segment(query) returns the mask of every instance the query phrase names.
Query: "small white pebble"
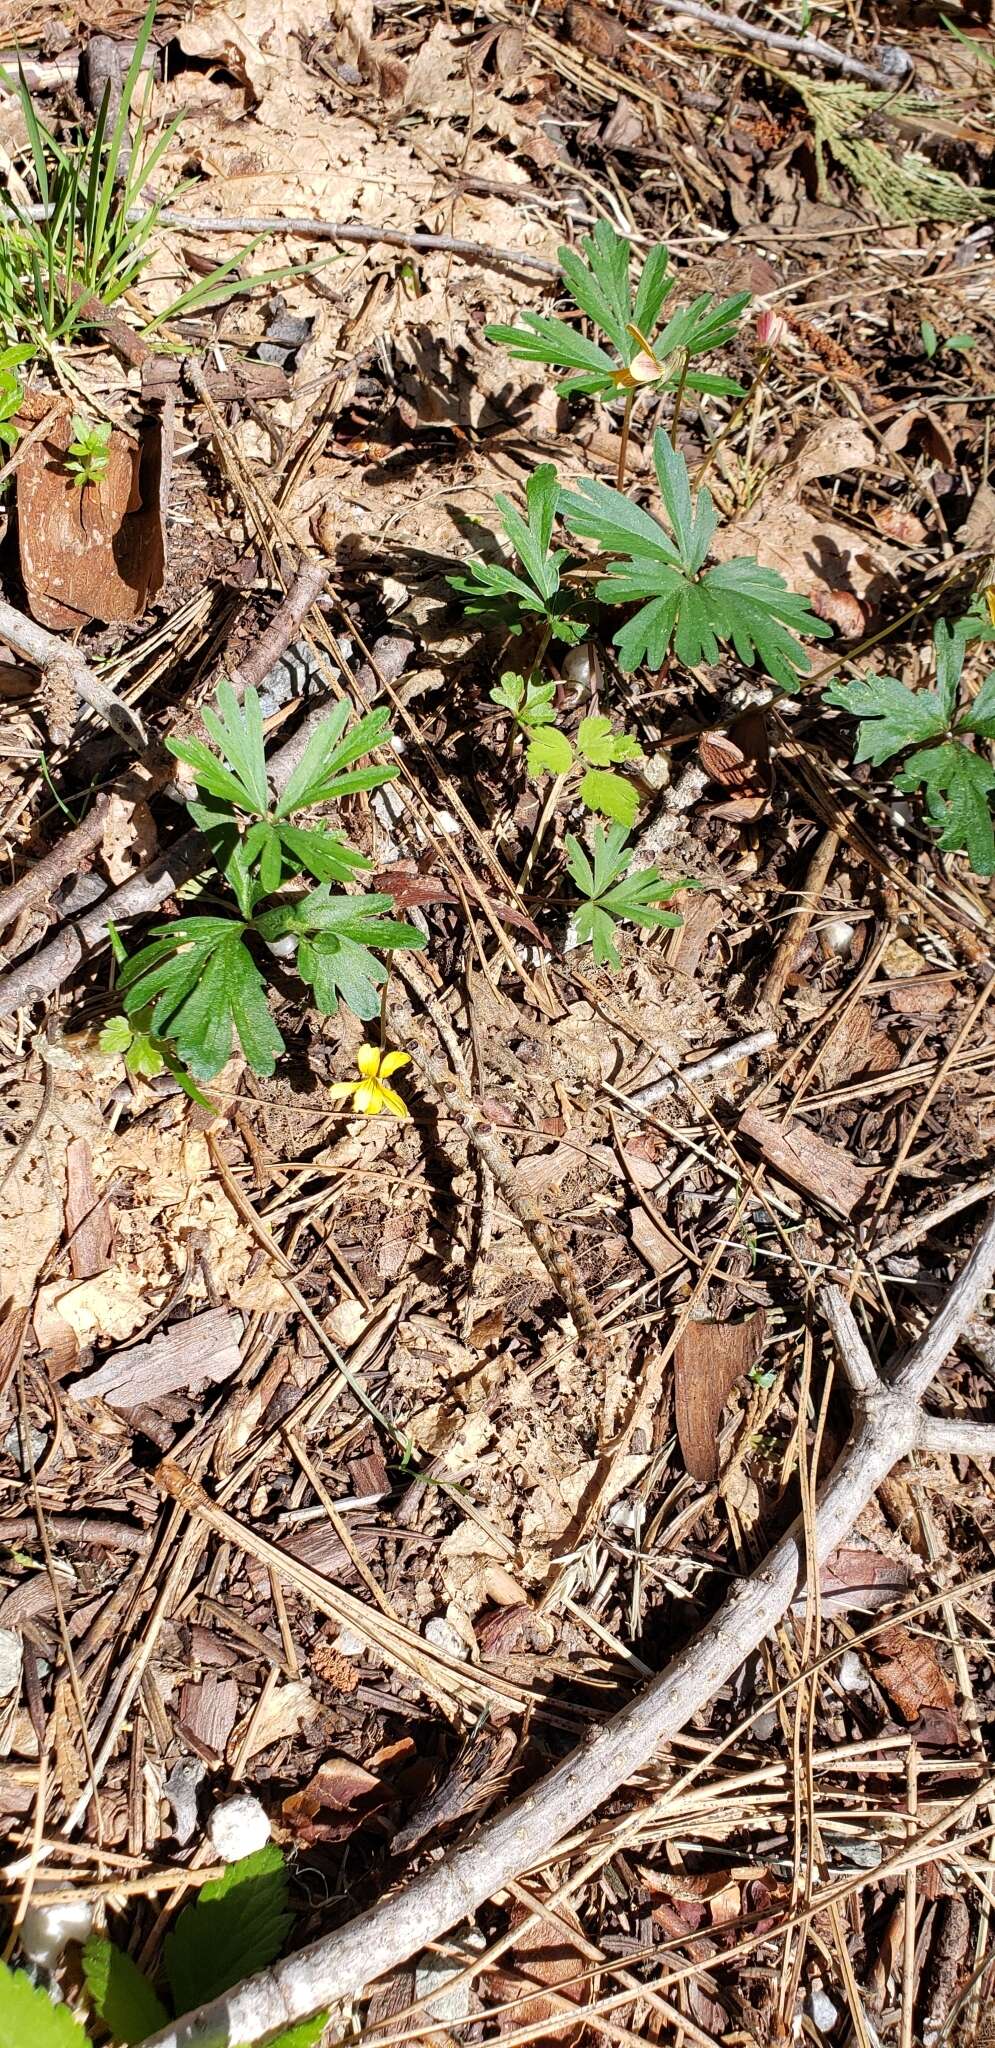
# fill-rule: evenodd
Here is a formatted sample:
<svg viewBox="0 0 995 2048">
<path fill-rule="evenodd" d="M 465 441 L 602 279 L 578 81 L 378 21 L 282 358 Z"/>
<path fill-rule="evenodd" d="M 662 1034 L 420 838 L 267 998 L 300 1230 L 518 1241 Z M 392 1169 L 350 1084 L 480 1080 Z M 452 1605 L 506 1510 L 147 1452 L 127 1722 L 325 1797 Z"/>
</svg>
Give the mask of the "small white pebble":
<svg viewBox="0 0 995 2048">
<path fill-rule="evenodd" d="M 843 918 L 830 920 L 821 928 L 822 937 L 832 953 L 842 956 L 848 953 L 852 945 L 855 933 L 855 927 Z"/>
<path fill-rule="evenodd" d="M 28 1959 L 48 1969 L 54 1968 L 69 1941 L 84 1942 L 92 1932 L 94 1920 L 94 1908 L 88 1901 L 81 1900 L 49 1905 L 30 1906 L 19 1931 L 20 1945 Z"/>
<path fill-rule="evenodd" d="M 814 2025 L 824 2034 L 829 2034 L 838 2023 L 839 2013 L 834 2003 L 820 1987 L 814 1987 L 811 1992 L 809 2002 L 810 2016 Z"/>
<path fill-rule="evenodd" d="M 848 1693 L 869 1693 L 871 1689 L 871 1680 L 859 1656 L 852 1650 L 848 1649 L 843 1654 L 838 1665 L 838 1679 L 843 1690 Z"/>
<path fill-rule="evenodd" d="M 443 1615 L 433 1615 L 425 1622 L 423 1633 L 426 1639 L 443 1652 L 451 1657 L 464 1660 L 468 1655 L 467 1647 L 461 1637 Z"/>
<path fill-rule="evenodd" d="M 231 1864 L 261 1849 L 270 1839 L 270 1821 L 260 1801 L 250 1794 L 238 1794 L 220 1803 L 214 1810 L 209 1820 L 207 1832 L 210 1844 L 221 1861 Z"/>
<path fill-rule="evenodd" d="M 19 1425 L 15 1425 L 3 1440 L 3 1449 L 17 1464 L 22 1471 L 28 1471 L 32 1462 L 36 1466 L 41 1460 L 47 1448 L 49 1440 L 47 1433 L 31 1427 L 29 1432 L 30 1444 L 30 1462 L 25 1454 Z"/>
<path fill-rule="evenodd" d="M 459 822 L 451 813 L 443 809 L 436 812 L 434 822 L 437 829 L 450 834 L 459 832 L 461 828 Z"/>
<path fill-rule="evenodd" d="M 368 1647 L 366 1640 L 354 1630 L 345 1625 L 334 1640 L 333 1647 L 343 1656 L 356 1658 L 364 1655 Z"/>
<path fill-rule="evenodd" d="M 913 822 L 913 808 L 911 804 L 901 801 L 895 801 L 888 806 L 888 813 L 892 823 L 899 828 L 908 828 Z"/>
<path fill-rule="evenodd" d="M 19 1690 L 23 1661 L 23 1645 L 20 1633 L 6 1628 L 0 1628 L 0 1698 L 5 1698 Z"/>
<path fill-rule="evenodd" d="M 594 667 L 591 647 L 584 642 L 569 649 L 562 661 L 562 670 L 565 679 L 582 689 L 590 689 Z"/>
<path fill-rule="evenodd" d="M 266 948 L 273 957 L 283 960 L 295 959 L 298 947 L 298 937 L 294 934 L 288 933 L 278 938 L 265 942 Z"/>
</svg>

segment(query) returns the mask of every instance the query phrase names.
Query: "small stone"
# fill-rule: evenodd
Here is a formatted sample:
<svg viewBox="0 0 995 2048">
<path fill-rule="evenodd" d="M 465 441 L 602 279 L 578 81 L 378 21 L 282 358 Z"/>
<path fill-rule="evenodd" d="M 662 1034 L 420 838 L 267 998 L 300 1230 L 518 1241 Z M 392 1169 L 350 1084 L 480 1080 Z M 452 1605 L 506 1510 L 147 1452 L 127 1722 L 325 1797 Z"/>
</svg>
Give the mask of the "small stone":
<svg viewBox="0 0 995 2048">
<path fill-rule="evenodd" d="M 829 919 L 821 929 L 821 934 L 830 951 L 841 958 L 849 952 L 855 935 L 855 927 L 845 919 Z"/>
<path fill-rule="evenodd" d="M 68 1942 L 85 1942 L 93 1930 L 94 1912 L 92 1904 L 83 1900 L 29 1907 L 19 1931 L 20 1944 L 25 1955 L 32 1961 L 47 1969 L 56 1966 Z"/>
<path fill-rule="evenodd" d="M 47 1433 L 31 1427 L 29 1432 L 30 1448 L 30 1462 L 25 1454 L 20 1428 L 16 1423 L 3 1440 L 3 1448 L 23 1472 L 30 1471 L 32 1462 L 37 1467 L 48 1447 L 49 1438 Z"/>
<path fill-rule="evenodd" d="M 838 2023 L 839 2012 L 833 2002 L 821 1988 L 815 1986 L 811 1992 L 809 2002 L 809 2012 L 814 2025 L 821 2033 L 829 2035 Z"/>
<path fill-rule="evenodd" d="M 19 1690 L 23 1663 L 23 1644 L 20 1634 L 7 1628 L 0 1628 L 0 1698 L 6 1698 Z"/>
<path fill-rule="evenodd" d="M 220 1860 L 226 1863 L 235 1862 L 263 1848 L 270 1839 L 271 1832 L 269 1819 L 260 1801 L 250 1794 L 238 1794 L 222 1802 L 212 1813 L 208 1826 L 208 1840 Z"/>
<path fill-rule="evenodd" d="M 355 1658 L 363 1656 L 366 1652 L 368 1646 L 366 1640 L 350 1627 L 344 1626 L 334 1640 L 333 1647 L 344 1657 Z"/>
<path fill-rule="evenodd" d="M 461 1637 L 443 1615 L 433 1615 L 425 1623 L 423 1633 L 426 1639 L 450 1657 L 465 1660 L 468 1654 L 467 1647 Z"/>
</svg>

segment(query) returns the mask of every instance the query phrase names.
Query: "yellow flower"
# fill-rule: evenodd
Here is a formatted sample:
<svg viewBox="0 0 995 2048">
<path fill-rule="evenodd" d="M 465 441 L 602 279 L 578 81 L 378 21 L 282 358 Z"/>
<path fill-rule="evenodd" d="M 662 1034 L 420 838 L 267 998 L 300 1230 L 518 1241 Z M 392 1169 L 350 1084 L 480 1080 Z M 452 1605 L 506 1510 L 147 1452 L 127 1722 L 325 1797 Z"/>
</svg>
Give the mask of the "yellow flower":
<svg viewBox="0 0 995 2048">
<path fill-rule="evenodd" d="M 357 1054 L 357 1065 L 361 1079 L 356 1082 L 336 1082 L 329 1087 L 328 1094 L 334 1101 L 352 1097 L 356 1109 L 366 1115 L 377 1115 L 383 1110 L 400 1119 L 406 1119 L 410 1113 L 398 1092 L 387 1084 L 388 1077 L 410 1062 L 410 1055 L 396 1051 L 384 1054 L 373 1045 L 363 1044 Z"/>
</svg>

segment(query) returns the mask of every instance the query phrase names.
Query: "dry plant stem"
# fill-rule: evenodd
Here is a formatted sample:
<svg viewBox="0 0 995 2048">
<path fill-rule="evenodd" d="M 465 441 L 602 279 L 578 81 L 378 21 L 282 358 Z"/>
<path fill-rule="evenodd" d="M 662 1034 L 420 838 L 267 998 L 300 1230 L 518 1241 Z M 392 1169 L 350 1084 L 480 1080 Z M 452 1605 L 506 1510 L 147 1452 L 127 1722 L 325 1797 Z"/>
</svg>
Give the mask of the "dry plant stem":
<svg viewBox="0 0 995 2048">
<path fill-rule="evenodd" d="M 769 29 L 697 3 L 697 0 L 652 0 L 653 5 L 665 8 L 734 37 L 807 58 L 884 90 L 895 91 L 896 76 L 837 50 L 817 38 L 806 36 L 800 37 Z"/>
<path fill-rule="evenodd" d="M 104 942 L 110 920 L 119 928 L 139 918 L 154 914 L 177 888 L 210 863 L 201 835 L 193 831 L 184 834 L 165 855 L 101 900 L 77 922 L 67 927 L 30 959 L 0 979 L 0 1017 L 10 1015 L 27 1004 L 44 998 L 58 988 L 88 954 Z M 329 712 L 327 699 L 320 700 L 295 734 L 270 758 L 270 777 L 277 793 L 284 787 L 303 752 L 309 737 Z"/>
<path fill-rule="evenodd" d="M 780 1003 L 799 950 L 813 920 L 839 847 L 839 835 L 834 829 L 827 829 L 819 841 L 808 868 L 799 906 L 790 919 L 787 929 L 778 947 L 763 989 L 764 1001 L 775 1010 Z"/>
<path fill-rule="evenodd" d="M 143 725 L 135 713 L 119 699 L 111 688 L 97 677 L 82 655 L 70 645 L 0 599 L 0 639 L 32 665 L 46 673 L 60 668 L 67 676 L 78 698 L 114 729 L 129 746 L 143 747 L 146 739 Z"/>
<path fill-rule="evenodd" d="M 49 852 L 36 862 L 15 882 L 0 892 L 0 931 L 6 929 L 25 910 L 37 903 L 46 900 L 67 875 L 77 872 L 99 841 L 104 830 L 110 799 L 106 793 L 97 798 L 86 818 L 57 842 Z"/>
<path fill-rule="evenodd" d="M 722 1072 L 759 1052 L 771 1049 L 777 1042 L 777 1033 L 769 1029 L 754 1033 L 695 1062 L 629 1093 L 623 1098 L 627 1106 L 643 1110 L 653 1106 L 675 1090 L 681 1081 L 693 1086 Z"/>
<path fill-rule="evenodd" d="M 842 1334 L 842 1364 L 854 1393 L 854 1423 L 849 1441 L 817 1497 L 811 1557 L 799 1517 L 750 1577 L 735 1584 L 712 1620 L 634 1701 L 598 1729 L 546 1778 L 400 1893 L 386 1898 L 338 1931 L 161 2030 L 145 2048 L 220 2048 L 260 2042 L 271 2032 L 349 1998 L 444 1935 L 510 1882 L 552 1861 L 558 1843 L 636 1772 L 707 1703 L 786 1614 L 808 1574 L 824 1565 L 895 1464 L 922 1445 L 926 1424 L 919 1400 L 989 1287 L 995 1270 L 995 1206 L 932 1326 L 890 1383 L 876 1374 L 855 1325 L 840 1319 L 836 1289 L 822 1289 L 819 1300 Z"/>
</svg>

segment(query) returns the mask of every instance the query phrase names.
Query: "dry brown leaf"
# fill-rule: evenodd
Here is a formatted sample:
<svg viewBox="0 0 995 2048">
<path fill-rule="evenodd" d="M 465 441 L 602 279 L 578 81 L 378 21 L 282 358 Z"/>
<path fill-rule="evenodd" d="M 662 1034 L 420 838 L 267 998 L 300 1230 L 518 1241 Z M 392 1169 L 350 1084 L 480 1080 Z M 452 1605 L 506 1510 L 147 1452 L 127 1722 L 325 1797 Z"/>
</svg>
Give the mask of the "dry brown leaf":
<svg viewBox="0 0 995 2048">
<path fill-rule="evenodd" d="M 872 1640 L 869 1646 L 875 1677 L 907 1723 L 916 1726 L 920 1738 L 935 1742 L 955 1744 L 964 1738 L 956 1713 L 954 1686 L 940 1664 L 935 1644 L 928 1636 L 914 1633 L 903 1625 L 897 1625 Z"/>
<path fill-rule="evenodd" d="M 691 1476 L 705 1484 L 714 1483 L 719 1469 L 719 1421 L 733 1386 L 750 1370 L 760 1356 L 766 1331 L 766 1313 L 761 1309 L 741 1323 L 690 1322 L 679 1340 L 675 1355 L 675 1407 L 677 1432 L 685 1465 Z"/>
<path fill-rule="evenodd" d="M 112 791 L 106 807 L 100 843 L 100 856 L 110 881 L 117 886 L 152 861 L 158 852 L 158 835 L 149 805 L 143 800 L 131 803 Z"/>
<path fill-rule="evenodd" d="M 297 1734 L 302 1728 L 314 1722 L 318 1711 L 314 1697 L 305 1681 L 287 1681 L 269 1694 L 259 1715 L 254 1721 L 251 1739 L 245 1760 L 249 1761 L 267 1748 Z"/>
<path fill-rule="evenodd" d="M 572 1983 L 583 1969 L 583 1958 L 561 1923 L 540 1919 L 524 1928 L 511 1950 L 511 1957 L 525 1977 L 553 1990 L 563 1983 L 563 1996 L 579 2006 L 586 2004 L 592 1995 L 590 1982 Z M 512 2002 L 498 2017 L 499 2030 L 503 2035 L 530 2026 L 543 2026 L 542 2040 L 553 2042 L 577 2041 L 583 2024 L 564 2020 L 561 2010 L 538 1991 L 534 1996 L 523 1990 L 521 1979 L 501 1972 L 499 1967 L 492 1980 L 495 1996 Z M 560 1908 L 559 1921 L 576 1927 L 580 1938 L 580 1924 L 568 1909 Z M 515 1906 L 512 1925 L 527 1919 L 526 1908 Z"/>
<path fill-rule="evenodd" d="M 281 1810 L 284 1820 L 296 1839 L 306 1844 L 343 1842 L 348 1839 L 362 1823 L 382 1808 L 387 1796 L 379 1778 L 349 1757 L 337 1756 L 324 1759 L 306 1786 L 284 1799 Z"/>
<path fill-rule="evenodd" d="M 260 96 L 296 53 L 291 37 L 301 33 L 313 33 L 316 23 L 315 9 L 309 0 L 230 0 L 227 6 L 198 10 L 196 19 L 182 22 L 178 30 L 179 47 L 186 55 L 216 61 L 247 86 L 253 98 Z M 360 16 L 363 7 L 358 4 L 354 12 Z"/>
<path fill-rule="evenodd" d="M 833 599 L 848 598 L 861 605 L 861 623 L 852 607 L 833 620 L 840 631 L 864 631 L 867 604 L 873 605 L 880 590 L 896 571 L 900 555 L 884 540 L 851 530 L 840 520 L 808 510 L 799 500 L 808 482 L 880 467 L 880 455 L 869 435 L 851 419 L 837 419 L 813 430 L 794 446 L 787 461 L 776 469 L 757 501 L 745 515 L 719 530 L 713 540 L 712 553 L 723 561 L 745 553 L 753 554 L 761 565 L 779 570 L 791 588 L 811 598 L 815 609 Z"/>
</svg>

